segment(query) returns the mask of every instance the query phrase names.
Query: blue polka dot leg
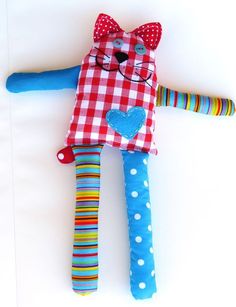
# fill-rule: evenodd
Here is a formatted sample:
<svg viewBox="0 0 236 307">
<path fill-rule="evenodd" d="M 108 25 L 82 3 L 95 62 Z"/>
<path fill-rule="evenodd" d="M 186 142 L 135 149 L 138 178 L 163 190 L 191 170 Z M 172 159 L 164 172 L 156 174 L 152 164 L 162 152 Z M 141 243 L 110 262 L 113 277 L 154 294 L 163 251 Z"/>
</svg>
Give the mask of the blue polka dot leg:
<svg viewBox="0 0 236 307">
<path fill-rule="evenodd" d="M 151 207 L 150 202 L 147 164 L 149 155 L 147 153 L 126 151 L 122 151 L 125 181 L 125 189 L 126 197 L 129 228 L 130 252 L 130 282 L 132 295 L 137 299 L 144 299 L 151 298 L 156 291 L 155 273 L 152 240 L 151 215 Z"/>
</svg>

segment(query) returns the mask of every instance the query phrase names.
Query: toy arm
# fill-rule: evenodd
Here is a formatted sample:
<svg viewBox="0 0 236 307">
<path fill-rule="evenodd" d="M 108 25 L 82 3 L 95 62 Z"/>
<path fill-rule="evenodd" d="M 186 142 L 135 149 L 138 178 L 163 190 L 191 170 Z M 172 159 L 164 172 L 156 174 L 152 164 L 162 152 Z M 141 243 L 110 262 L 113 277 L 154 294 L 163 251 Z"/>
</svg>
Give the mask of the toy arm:
<svg viewBox="0 0 236 307">
<path fill-rule="evenodd" d="M 229 99 L 218 98 L 214 98 L 206 96 L 198 95 L 187 93 L 183 93 L 163 87 L 159 84 L 157 92 L 157 99 L 156 106 L 170 106 L 201 113 L 210 115 L 221 116 L 232 116 L 235 112 L 235 106 L 233 101 Z"/>
<path fill-rule="evenodd" d="M 76 89 L 77 85 L 78 77 L 80 70 L 80 65 L 73 67 L 59 70 L 55 70 L 36 73 L 14 73 L 8 77 L 6 84 L 6 88 L 11 92 L 16 93 L 28 91 L 41 90 L 55 90 L 69 88 Z"/>
</svg>

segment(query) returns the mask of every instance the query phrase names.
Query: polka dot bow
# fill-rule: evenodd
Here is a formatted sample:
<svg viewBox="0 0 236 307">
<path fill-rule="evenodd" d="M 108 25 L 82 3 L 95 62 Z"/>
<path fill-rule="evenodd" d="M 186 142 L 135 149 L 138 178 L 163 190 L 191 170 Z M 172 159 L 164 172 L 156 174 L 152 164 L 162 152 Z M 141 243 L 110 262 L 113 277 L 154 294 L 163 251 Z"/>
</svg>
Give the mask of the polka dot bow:
<svg viewBox="0 0 236 307">
<path fill-rule="evenodd" d="M 156 49 L 158 45 L 161 38 L 162 30 L 161 24 L 157 22 L 151 22 L 153 23 L 149 23 L 142 25 L 131 32 L 138 36 L 142 38 L 146 47 L 152 49 Z M 109 35 L 111 33 L 116 33 L 122 31 L 123 31 L 118 24 L 113 18 L 108 15 L 104 14 L 100 14 L 97 19 L 95 24 L 94 33 L 94 40 L 95 42 L 99 41 L 102 37 Z"/>
</svg>

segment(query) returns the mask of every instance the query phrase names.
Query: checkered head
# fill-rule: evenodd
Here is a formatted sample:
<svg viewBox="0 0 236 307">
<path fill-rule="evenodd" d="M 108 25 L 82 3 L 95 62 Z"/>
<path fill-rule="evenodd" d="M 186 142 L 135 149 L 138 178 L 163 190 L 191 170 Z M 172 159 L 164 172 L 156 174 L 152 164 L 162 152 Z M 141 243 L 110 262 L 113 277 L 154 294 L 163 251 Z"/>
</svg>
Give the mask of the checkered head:
<svg viewBox="0 0 236 307">
<path fill-rule="evenodd" d="M 94 44 L 89 56 L 95 59 L 96 65 L 102 69 L 108 71 L 118 71 L 125 78 L 131 81 L 138 82 L 148 82 L 149 78 L 151 80 L 155 70 L 155 55 L 154 50 L 156 49 L 161 37 L 161 27 L 160 23 L 149 23 L 141 26 L 129 33 L 124 32 L 113 18 L 104 14 L 100 14 L 97 19 L 94 30 Z M 91 62 L 91 59 L 87 58 L 87 61 Z"/>
</svg>

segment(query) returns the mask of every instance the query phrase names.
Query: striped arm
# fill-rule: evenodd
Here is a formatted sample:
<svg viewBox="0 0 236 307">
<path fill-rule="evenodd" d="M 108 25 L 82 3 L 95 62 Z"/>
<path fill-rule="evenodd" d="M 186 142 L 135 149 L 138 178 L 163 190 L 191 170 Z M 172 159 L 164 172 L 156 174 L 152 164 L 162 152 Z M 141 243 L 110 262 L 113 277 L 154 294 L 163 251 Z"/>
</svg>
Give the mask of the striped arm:
<svg viewBox="0 0 236 307">
<path fill-rule="evenodd" d="M 96 291 L 98 279 L 98 216 L 100 187 L 100 156 L 103 145 L 94 145 L 92 146 L 73 146 L 73 152 L 75 157 L 76 167 L 76 197 L 75 222 L 72 267 L 72 282 L 74 291 L 82 295 L 86 295 Z"/>
<path fill-rule="evenodd" d="M 232 116 L 235 112 L 235 106 L 233 101 L 229 99 L 217 98 L 213 98 L 206 96 L 191 94 L 187 93 L 183 93 L 169 89 L 159 85 L 157 92 L 157 101 L 156 106 L 170 106 L 201 113 L 210 115 L 219 116 Z"/>
</svg>

